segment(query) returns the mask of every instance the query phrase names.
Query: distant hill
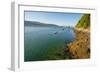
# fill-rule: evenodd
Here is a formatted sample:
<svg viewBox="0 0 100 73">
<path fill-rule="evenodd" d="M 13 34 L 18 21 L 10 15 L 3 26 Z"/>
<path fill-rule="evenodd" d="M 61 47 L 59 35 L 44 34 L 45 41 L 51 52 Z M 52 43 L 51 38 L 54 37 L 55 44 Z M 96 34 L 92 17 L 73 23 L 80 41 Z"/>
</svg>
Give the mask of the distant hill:
<svg viewBox="0 0 100 73">
<path fill-rule="evenodd" d="M 84 14 L 78 22 L 76 26 L 78 28 L 84 28 L 85 29 L 90 28 L 90 14 Z"/>
<path fill-rule="evenodd" d="M 24 26 L 28 26 L 41 27 L 60 27 L 58 25 L 52 24 L 43 23 L 34 21 L 24 21 Z"/>
</svg>

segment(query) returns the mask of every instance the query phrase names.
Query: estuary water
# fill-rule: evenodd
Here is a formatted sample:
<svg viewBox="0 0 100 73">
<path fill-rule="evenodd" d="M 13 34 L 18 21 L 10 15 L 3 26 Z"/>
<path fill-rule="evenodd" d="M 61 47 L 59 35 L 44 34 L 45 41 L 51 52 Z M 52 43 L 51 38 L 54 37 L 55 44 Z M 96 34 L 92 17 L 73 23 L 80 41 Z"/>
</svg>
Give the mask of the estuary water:
<svg viewBox="0 0 100 73">
<path fill-rule="evenodd" d="M 67 54 L 66 55 L 67 51 L 65 54 L 65 50 L 67 49 L 67 44 L 73 41 L 74 41 L 75 37 L 75 34 L 73 29 L 72 28 L 62 27 L 43 27 L 39 26 L 41 27 L 37 26 L 39 27 L 29 26 L 24 26 L 24 60 L 25 62 L 30 61 L 36 61 L 51 60 L 60 60 L 67 59 L 69 58 Z"/>
</svg>

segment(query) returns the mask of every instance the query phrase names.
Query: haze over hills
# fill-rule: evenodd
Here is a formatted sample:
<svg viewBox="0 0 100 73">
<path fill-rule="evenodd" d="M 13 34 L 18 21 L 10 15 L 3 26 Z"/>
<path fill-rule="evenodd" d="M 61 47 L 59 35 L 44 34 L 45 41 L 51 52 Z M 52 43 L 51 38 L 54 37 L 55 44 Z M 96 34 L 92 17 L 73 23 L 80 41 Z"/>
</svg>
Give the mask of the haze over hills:
<svg viewBox="0 0 100 73">
<path fill-rule="evenodd" d="M 55 24 L 42 23 L 41 22 L 33 21 L 24 21 L 24 26 L 28 26 L 41 27 L 61 27 Z"/>
</svg>

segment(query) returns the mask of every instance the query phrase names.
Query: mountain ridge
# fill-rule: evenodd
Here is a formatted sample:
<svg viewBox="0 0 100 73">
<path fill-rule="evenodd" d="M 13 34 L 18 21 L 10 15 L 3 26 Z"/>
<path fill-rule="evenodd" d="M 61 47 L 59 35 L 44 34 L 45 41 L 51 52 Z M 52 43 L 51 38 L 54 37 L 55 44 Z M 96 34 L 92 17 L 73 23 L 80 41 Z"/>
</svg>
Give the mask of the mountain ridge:
<svg viewBox="0 0 100 73">
<path fill-rule="evenodd" d="M 24 21 L 24 26 L 35 26 L 39 27 L 37 26 L 45 27 L 49 27 L 47 26 L 52 27 L 61 27 L 55 24 L 51 24 L 45 23 L 34 21 Z"/>
</svg>

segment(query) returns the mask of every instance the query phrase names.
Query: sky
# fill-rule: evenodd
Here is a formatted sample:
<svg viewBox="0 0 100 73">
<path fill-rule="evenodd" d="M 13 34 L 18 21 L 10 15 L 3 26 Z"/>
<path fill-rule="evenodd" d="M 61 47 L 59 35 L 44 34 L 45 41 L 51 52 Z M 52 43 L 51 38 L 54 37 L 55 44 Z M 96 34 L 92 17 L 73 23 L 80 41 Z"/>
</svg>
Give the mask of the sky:
<svg viewBox="0 0 100 73">
<path fill-rule="evenodd" d="M 44 23 L 55 24 L 61 26 L 75 26 L 80 19 L 83 15 L 82 13 L 70 13 L 56 12 L 44 12 L 40 11 L 42 12 L 38 11 L 25 11 L 24 14 L 25 15 L 24 18 L 25 21 L 35 21 Z"/>
</svg>

